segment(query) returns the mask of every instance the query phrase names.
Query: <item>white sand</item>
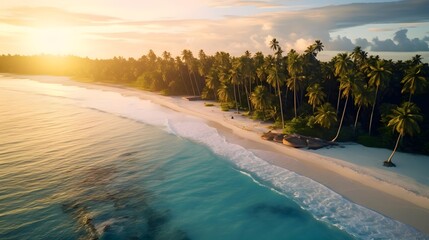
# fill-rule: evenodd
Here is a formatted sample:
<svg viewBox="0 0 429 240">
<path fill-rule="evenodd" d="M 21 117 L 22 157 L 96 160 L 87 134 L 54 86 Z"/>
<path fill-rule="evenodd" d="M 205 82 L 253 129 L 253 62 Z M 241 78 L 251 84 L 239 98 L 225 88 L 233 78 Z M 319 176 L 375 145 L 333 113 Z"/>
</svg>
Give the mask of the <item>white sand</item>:
<svg viewBox="0 0 429 240">
<path fill-rule="evenodd" d="M 77 85 L 88 88 L 93 88 L 119 92 L 124 95 L 131 96 L 137 96 L 143 99 L 148 99 L 155 103 L 177 111 L 196 116 L 206 120 L 209 124 L 217 129 L 221 135 L 225 136 L 227 141 L 238 144 L 252 151 L 259 157 L 273 164 L 293 171 L 299 174 L 310 178 L 328 187 L 351 201 L 376 211 L 382 214 L 410 225 L 423 232 L 429 234 L 429 199 L 426 193 L 428 185 L 413 184 L 408 178 L 401 182 L 401 174 L 391 175 L 387 174 L 381 178 L 378 171 L 371 171 L 367 168 L 348 162 L 321 155 L 316 151 L 301 150 L 287 147 L 277 143 L 266 141 L 260 138 L 261 133 L 268 131 L 269 124 L 263 124 L 249 119 L 231 111 L 223 113 L 218 106 L 208 107 L 204 106 L 204 101 L 188 101 L 178 97 L 168 97 L 124 87 L 88 84 L 70 81 L 66 78 L 56 78 L 53 82 L 69 85 Z M 352 155 L 363 150 L 358 148 L 348 154 Z M 389 176 L 395 176 L 394 185 L 389 180 Z M 413 186 L 399 186 L 403 181 Z M 43 77 L 34 78 L 30 78 L 46 82 Z M 418 189 L 419 195 L 412 191 Z M 385 159 L 379 159 L 380 164 Z"/>
</svg>

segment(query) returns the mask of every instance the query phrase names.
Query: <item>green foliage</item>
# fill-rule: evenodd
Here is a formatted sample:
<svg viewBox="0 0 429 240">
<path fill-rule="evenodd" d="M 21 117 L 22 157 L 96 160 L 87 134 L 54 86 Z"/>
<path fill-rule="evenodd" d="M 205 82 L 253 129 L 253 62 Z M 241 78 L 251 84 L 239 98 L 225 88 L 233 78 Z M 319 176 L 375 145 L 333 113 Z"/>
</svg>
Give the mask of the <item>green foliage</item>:
<svg viewBox="0 0 429 240">
<path fill-rule="evenodd" d="M 317 110 L 315 114 L 315 123 L 319 124 L 321 127 L 329 129 L 337 122 L 337 118 L 335 110 L 330 103 L 326 103 L 317 108 Z"/>
<path fill-rule="evenodd" d="M 220 106 L 222 111 L 229 111 L 229 110 L 234 108 L 234 104 L 230 103 L 221 103 Z"/>
<path fill-rule="evenodd" d="M 205 101 L 204 105 L 207 107 L 211 107 L 215 105 L 212 103 L 206 103 Z"/>
</svg>

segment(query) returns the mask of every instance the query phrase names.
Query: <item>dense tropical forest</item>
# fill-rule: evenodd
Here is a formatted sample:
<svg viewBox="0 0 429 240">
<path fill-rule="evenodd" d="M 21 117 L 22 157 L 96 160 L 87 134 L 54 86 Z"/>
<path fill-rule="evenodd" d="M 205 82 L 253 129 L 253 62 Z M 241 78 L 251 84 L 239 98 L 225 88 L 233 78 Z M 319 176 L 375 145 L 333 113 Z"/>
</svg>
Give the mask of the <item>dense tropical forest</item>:
<svg viewBox="0 0 429 240">
<path fill-rule="evenodd" d="M 358 46 L 350 53 L 340 53 L 327 62 L 318 61 L 317 56 L 324 46 L 319 40 L 308 47 L 305 52 L 299 53 L 292 49 L 288 53 L 284 53 L 277 40 L 273 39 L 271 43 L 272 54 L 266 55 L 260 52 L 253 54 L 246 51 L 242 56 L 233 56 L 225 52 L 218 52 L 213 55 L 208 55 L 201 49 L 196 57 L 190 50 L 183 50 L 181 56 L 174 57 L 168 52 L 164 52 L 158 57 L 152 50 L 138 59 L 117 57 L 110 59 L 93 59 L 70 56 L 56 56 L 46 55 L 32 56 L 4 55 L 0 56 L 0 73 L 64 75 L 87 81 L 126 85 L 167 95 L 191 95 L 218 102 L 223 110 L 237 111 L 254 119 L 272 122 L 274 127 L 281 129 L 286 133 L 296 133 L 336 141 L 355 141 L 368 146 L 400 149 L 403 151 L 429 154 L 429 64 L 423 63 L 420 54 L 406 61 L 393 61 L 370 55 Z"/>
</svg>

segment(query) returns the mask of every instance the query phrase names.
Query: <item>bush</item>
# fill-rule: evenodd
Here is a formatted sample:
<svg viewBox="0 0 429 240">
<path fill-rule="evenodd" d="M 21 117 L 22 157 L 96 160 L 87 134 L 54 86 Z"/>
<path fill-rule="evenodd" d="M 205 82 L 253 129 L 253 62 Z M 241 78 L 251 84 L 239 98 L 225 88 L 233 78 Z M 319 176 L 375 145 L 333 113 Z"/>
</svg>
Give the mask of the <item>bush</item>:
<svg viewBox="0 0 429 240">
<path fill-rule="evenodd" d="M 220 106 L 222 111 L 229 111 L 230 109 L 230 104 L 228 103 L 221 103 Z"/>
</svg>

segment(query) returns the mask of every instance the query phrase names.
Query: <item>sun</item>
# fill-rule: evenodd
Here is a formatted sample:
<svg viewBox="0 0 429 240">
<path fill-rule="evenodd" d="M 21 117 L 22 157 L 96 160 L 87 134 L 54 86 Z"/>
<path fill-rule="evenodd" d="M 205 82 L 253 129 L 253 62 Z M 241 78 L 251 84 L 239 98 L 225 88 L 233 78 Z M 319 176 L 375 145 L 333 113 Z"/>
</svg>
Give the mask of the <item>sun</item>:
<svg viewBox="0 0 429 240">
<path fill-rule="evenodd" d="M 74 33 L 70 29 L 57 27 L 51 27 L 49 28 L 39 28 L 35 29 L 29 33 L 29 46 L 34 53 L 53 54 L 72 54 L 76 44 L 76 37 Z"/>
</svg>

